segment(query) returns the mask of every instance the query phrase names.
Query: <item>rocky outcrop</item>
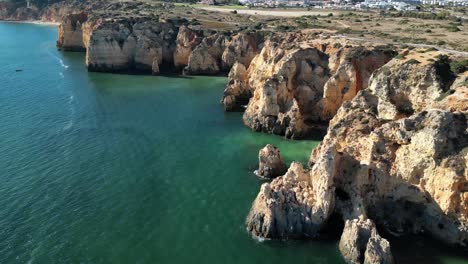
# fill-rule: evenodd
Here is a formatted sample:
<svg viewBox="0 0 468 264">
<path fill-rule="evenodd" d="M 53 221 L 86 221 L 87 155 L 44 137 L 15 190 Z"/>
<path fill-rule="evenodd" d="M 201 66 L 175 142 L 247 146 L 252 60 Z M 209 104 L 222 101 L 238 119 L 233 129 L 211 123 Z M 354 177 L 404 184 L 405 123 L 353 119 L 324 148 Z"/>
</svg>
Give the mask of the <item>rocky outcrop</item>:
<svg viewBox="0 0 468 264">
<path fill-rule="evenodd" d="M 388 241 L 378 235 L 375 225 L 370 219 L 365 220 L 361 218 L 359 219 L 347 220 L 339 243 L 339 248 L 343 256 L 348 263 L 358 264 L 367 263 L 371 264 L 372 263 L 389 264 L 393 263 L 393 257 L 390 249 L 390 245 Z"/>
<path fill-rule="evenodd" d="M 223 99 L 221 101 L 225 111 L 244 111 L 244 106 L 248 104 L 249 100 L 252 96 L 252 92 L 250 88 L 249 89 L 246 82 L 247 76 L 247 72 L 245 67 L 242 63 L 236 62 L 231 69 L 228 76 L 229 82 L 227 86 L 224 91 Z"/>
<path fill-rule="evenodd" d="M 288 170 L 279 150 L 279 149 L 274 146 L 268 143 L 266 146 L 259 151 L 259 169 L 255 171 L 256 175 L 263 177 L 270 178 L 274 178 L 278 176 L 283 175 Z"/>
<path fill-rule="evenodd" d="M 389 264 L 394 263 L 393 255 L 392 255 L 390 247 L 390 243 L 385 239 L 380 236 L 377 232 L 373 232 L 367 243 L 366 250 L 364 256 L 364 264 L 372 264 L 376 263 Z"/>
<path fill-rule="evenodd" d="M 167 22 L 155 22 L 145 18 L 123 19 L 119 20 L 115 19 L 98 19 L 94 21 L 89 21 L 82 27 L 87 31 L 91 31 L 91 33 L 83 33 L 83 37 L 87 50 L 86 59 L 86 63 L 90 71 L 129 71 L 134 70 L 158 73 L 162 66 L 171 67 L 173 64 L 173 56 L 175 48 L 175 40 L 177 33 L 175 26 Z"/>
<path fill-rule="evenodd" d="M 435 100 L 434 107 L 442 109 L 453 112 L 468 112 L 468 72 L 465 72 L 454 81 L 451 87 Z"/>
<path fill-rule="evenodd" d="M 23 2 L 19 1 L 6 1 L 0 2 L 0 20 L 15 21 L 35 21 L 52 22 L 57 23 L 62 21 L 64 17 L 71 13 L 78 13 L 83 11 L 92 5 L 92 4 L 87 1 L 82 1 L 69 0 L 65 1 L 61 1 L 44 6 L 36 6 L 32 2 L 28 8 L 26 5 L 26 1 Z"/>
<path fill-rule="evenodd" d="M 57 47 L 58 47 L 66 51 L 85 51 L 85 47 L 83 41 L 83 35 L 82 24 L 87 21 L 88 18 L 87 13 L 83 12 L 78 13 L 71 13 L 65 16 L 62 22 L 59 26 L 58 30 L 58 34 Z"/>
<path fill-rule="evenodd" d="M 370 91 L 379 98 L 377 106 L 380 119 L 389 120 L 394 120 L 413 113 L 422 111 L 422 109 L 435 105 L 438 100 L 449 88 L 455 77 L 450 71 L 450 66 L 448 61 L 440 60 L 435 63 L 422 63 L 414 59 L 405 61 L 395 60 L 381 68 L 376 72 L 375 76 L 370 84 Z"/>
<path fill-rule="evenodd" d="M 333 212 L 335 199 L 334 196 L 333 178 L 335 177 L 336 169 L 333 158 L 338 154 L 332 150 L 323 154 L 318 161 L 319 166 L 312 168 L 312 171 L 305 171 L 300 163 L 293 162 L 285 175 L 274 179 L 271 183 L 265 183 L 261 186 L 260 191 L 253 204 L 246 221 L 247 229 L 252 235 L 259 237 L 283 239 L 288 238 L 294 238 L 313 237 L 317 236 L 319 231 L 330 217 Z"/>
<path fill-rule="evenodd" d="M 290 35 L 286 43 L 278 44 L 275 39 L 267 41 L 259 55 L 254 58 L 246 74 L 238 76 L 232 75 L 225 93 L 223 101 L 226 110 L 240 109 L 245 97 L 250 94 L 254 94 L 247 106 L 244 116 L 244 123 L 254 130 L 281 135 L 295 139 L 306 137 L 318 125 L 324 124 L 331 119 L 344 101 L 349 101 L 361 90 L 366 88 L 371 73 L 390 60 L 393 52 L 378 48 L 365 48 L 361 47 L 336 49 L 328 48 L 326 44 L 321 45 L 311 44 L 291 45 L 291 38 L 299 38 L 300 36 Z"/>
<path fill-rule="evenodd" d="M 226 37 L 222 34 L 217 33 L 204 38 L 200 44 L 194 49 L 189 58 L 188 64 L 183 71 L 187 74 L 194 74 L 192 75 L 201 74 L 214 75 L 220 73 L 221 71 L 222 54 L 225 48 Z"/>
<path fill-rule="evenodd" d="M 306 236 L 314 237 L 322 226 L 326 220 L 322 216 L 318 214 L 320 208 L 315 206 L 314 188 L 310 182 L 308 173 L 304 171 L 300 163 L 293 163 L 285 175 L 274 180 L 270 183 L 264 183 L 261 187 L 260 192 L 257 197 L 247 218 L 247 230 L 255 236 L 270 238 L 300 238 Z"/>
<path fill-rule="evenodd" d="M 0 1 L 0 20 L 6 20 L 8 19 L 10 15 L 13 11 L 15 7 L 11 2 L 2 1 L 1 3 Z"/>
<path fill-rule="evenodd" d="M 198 45 L 202 38 L 197 34 L 200 34 L 192 30 L 186 26 L 181 26 L 179 29 L 176 41 L 176 48 L 174 54 L 174 65 L 177 69 L 181 69 L 187 65 L 191 54 L 194 48 Z"/>
<path fill-rule="evenodd" d="M 248 33 L 241 33 L 235 34 L 227 44 L 225 49 L 222 55 L 222 66 L 223 71 L 229 71 L 233 65 L 237 62 L 241 63 L 246 67 L 248 67 L 253 58 L 259 53 L 261 47 L 263 42 L 263 38 L 260 34 L 253 32 Z"/>
<path fill-rule="evenodd" d="M 290 238 L 292 233 L 301 238 L 317 234 L 333 212 L 347 221 L 343 239 L 360 232 L 347 231 L 349 226 L 360 225 L 361 221 L 351 219 L 371 219 L 378 226 L 392 233 L 426 233 L 446 242 L 466 245 L 468 241 L 468 133 L 467 111 L 460 112 L 460 102 L 466 101 L 466 88 L 459 82 L 444 82 L 444 73 L 436 68 L 444 64 L 443 59 L 436 59 L 432 62 L 416 63 L 410 60 L 389 63 L 372 75 L 370 87 L 361 91 L 351 100 L 344 103 L 330 122 L 327 134 L 318 147 L 313 150 L 310 162 L 311 170 L 302 174 L 300 183 L 289 180 L 287 174 L 263 185 L 252 207 L 247 220 L 247 229 L 255 236 Z M 388 242 L 376 234 L 365 236 L 367 243 L 355 243 L 349 241 L 361 239 L 345 239 L 341 246 L 343 254 L 354 263 L 391 263 Z M 290 227 L 289 223 L 309 223 L 307 219 L 318 219 L 314 229 L 306 232 L 294 226 Z M 289 221 L 271 221 L 275 219 L 283 219 L 290 208 L 306 208 L 299 212 L 312 212 L 308 214 L 287 214 Z M 454 98 L 439 97 L 451 89 L 458 95 Z M 300 204 L 296 197 L 302 197 L 305 192 L 312 199 Z M 398 105 L 403 102 L 410 104 L 412 111 Z M 426 80 L 433 80 L 432 86 L 424 85 Z M 312 189 L 304 191 L 299 185 Z M 396 82 L 399 74 L 402 82 Z M 284 187 L 287 181 L 290 186 Z"/>
</svg>

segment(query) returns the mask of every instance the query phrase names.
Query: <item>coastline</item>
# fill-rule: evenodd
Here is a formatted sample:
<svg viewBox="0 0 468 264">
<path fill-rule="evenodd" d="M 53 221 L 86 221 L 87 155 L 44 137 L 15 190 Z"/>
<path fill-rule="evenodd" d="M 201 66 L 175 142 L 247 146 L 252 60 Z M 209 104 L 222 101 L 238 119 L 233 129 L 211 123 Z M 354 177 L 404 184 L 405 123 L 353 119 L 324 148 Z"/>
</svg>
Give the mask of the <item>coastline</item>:
<svg viewBox="0 0 468 264">
<path fill-rule="evenodd" d="M 407 221 L 414 222 L 417 228 L 400 231 L 409 233 L 424 230 L 449 243 L 464 242 L 463 232 L 450 218 L 463 219 L 441 199 L 449 195 L 464 198 L 462 188 L 449 192 L 436 189 L 439 184 L 453 181 L 458 186 L 464 186 L 460 176 L 453 179 L 449 176 L 460 172 L 439 166 L 445 171 L 424 172 L 422 180 L 439 179 L 427 190 L 408 179 L 393 181 L 396 177 L 382 160 L 410 151 L 411 158 L 396 158 L 391 165 L 411 176 L 411 163 L 431 164 L 433 155 L 439 155 L 441 150 L 430 145 L 424 148 L 423 160 L 416 159 L 420 146 L 410 143 L 425 140 L 422 135 L 443 142 L 457 142 L 463 130 L 462 126 L 454 128 L 455 137 L 445 137 L 450 120 L 463 120 L 452 109 L 463 106 L 463 101 L 453 103 L 457 94 L 444 100 L 443 77 L 439 72 L 440 66 L 449 67 L 436 50 L 398 50 L 391 46 L 376 49 L 377 42 L 342 36 L 326 36 L 315 42 L 317 35 L 288 32 L 276 33 L 265 41 L 264 35 L 257 36 L 243 32 L 233 36 L 216 37 L 215 45 L 210 45 L 212 38 L 186 26 L 170 22 L 170 30 L 162 30 L 156 41 L 137 30 L 146 19 L 134 23 L 133 17 L 125 17 L 123 21 L 106 20 L 94 28 L 88 25 L 88 14 L 68 14 L 59 30 L 57 45 L 69 51 L 92 51 L 87 54 L 87 66 L 89 71 L 113 72 L 130 71 L 142 66 L 153 74 L 160 74 L 160 68 L 165 69 L 169 60 L 172 69 L 188 68 L 188 75 L 213 75 L 230 68 L 229 83 L 223 95 L 223 105 L 230 107 L 244 107 L 244 93 L 249 99 L 243 118 L 244 124 L 256 131 L 282 135 L 289 138 L 298 139 L 307 133 L 307 126 L 313 127 L 309 120 L 335 119 L 318 148 L 312 152 L 308 167 L 291 166 L 288 172 L 269 183 L 269 189 L 261 188 L 244 225 L 252 236 L 268 239 L 281 239 L 298 236 L 315 236 L 332 216 L 333 212 L 343 216 L 352 211 L 354 215 L 342 219 L 343 231 L 339 248 L 346 259 L 353 259 L 348 253 L 359 246 L 349 236 L 359 231 L 375 234 L 372 238 L 365 236 L 366 246 L 357 250 L 364 252 L 376 242 L 383 247 L 384 256 L 370 256 L 388 259 L 388 263 L 393 262 L 388 239 L 378 234 L 376 227 L 390 218 L 394 224 L 388 231 L 398 230 Z M 309 112 L 314 101 L 296 103 L 296 98 L 307 98 L 313 92 L 314 98 L 317 85 L 319 93 L 332 89 L 343 95 L 351 89 L 352 93 L 349 101 L 343 96 L 339 103 L 331 96 L 322 105 L 330 106 L 325 117 L 315 118 L 315 113 Z M 368 218 L 365 210 L 351 211 L 360 206 L 360 201 L 366 201 L 365 208 L 380 208 L 382 202 L 400 211 L 400 201 L 392 198 L 409 195 L 423 207 L 425 215 L 417 211 L 389 216 L 382 210 L 370 211 Z M 168 56 L 157 54 L 149 60 L 142 60 L 140 55 L 150 53 L 144 49 L 124 49 L 128 37 L 121 38 L 121 27 L 126 27 L 136 39 L 145 41 L 136 47 L 160 47 L 160 41 L 175 49 L 166 49 Z M 301 216 L 314 211 L 326 213 L 313 215 L 318 221 L 310 224 L 310 217 L 294 219 L 302 224 L 296 229 L 264 222 L 263 219 L 273 219 L 273 223 L 289 218 L 287 206 L 307 206 Z M 271 90 L 281 92 L 283 98 L 292 98 L 301 110 L 289 109 L 277 115 L 272 129 L 271 115 L 261 109 L 283 108 Z M 381 96 L 411 89 L 415 91 L 407 95 L 410 107 L 392 104 L 401 100 Z M 270 209 L 268 197 L 279 197 L 284 193 L 292 197 L 301 197 L 299 204 L 278 200 L 276 208 Z M 334 74 L 313 73 L 324 79 L 325 83 L 310 80 L 310 75 L 316 64 Z M 36 20 L 20 21 L 10 20 L 4 22 L 56 26 L 61 23 Z M 456 76 L 450 73 L 449 85 L 454 94 L 463 89 L 464 79 L 452 85 Z M 300 87 L 294 84 L 283 86 L 277 76 L 287 78 L 294 75 L 295 83 L 308 84 Z M 297 40 L 303 48 L 308 42 L 307 51 L 297 51 L 291 43 Z M 419 82 L 419 74 L 423 74 L 430 84 L 431 89 L 425 89 L 427 83 Z M 363 47 L 350 45 L 349 40 L 370 43 Z M 293 122 L 279 122 L 280 114 L 290 116 Z M 405 135 L 404 141 L 395 141 L 395 130 Z M 443 192 L 445 196 L 429 204 L 427 196 L 438 197 Z M 464 159 L 458 147 L 448 151 L 457 154 L 457 159 Z M 119 36 L 111 39 L 113 43 L 119 43 L 120 50 L 109 45 L 109 36 Z M 329 38 L 347 38 L 346 42 L 327 42 Z M 375 190 L 376 195 L 364 196 L 368 191 L 366 185 Z M 113 59 L 123 55 L 127 60 L 122 63 Z M 341 142 L 347 142 L 343 149 L 335 147 Z M 333 59 L 341 64 L 332 70 Z M 414 123 L 421 123 L 423 128 L 412 128 Z M 223 52 L 210 53 L 214 46 Z M 392 146 L 396 148 L 381 149 L 376 146 Z M 455 158 L 448 158 L 443 162 L 456 162 Z M 153 25 L 145 24 L 144 29 L 151 30 Z M 361 178 L 366 179 L 365 184 L 355 180 Z M 313 200 L 308 196 L 312 194 L 320 199 Z M 257 78 L 268 81 L 251 82 Z M 406 78 L 415 82 L 401 82 Z M 407 126 L 399 126 L 402 119 Z M 348 85 L 341 88 L 344 79 Z M 424 101 L 426 97 L 437 99 Z M 426 117 L 426 109 L 432 110 Z M 383 184 L 392 186 L 391 191 Z M 420 93 L 422 98 L 412 95 Z M 314 61 L 313 68 L 308 61 Z M 447 237 L 455 232 L 457 236 Z M 374 157 L 369 160 L 363 156 Z M 112 54 L 105 53 L 112 49 Z M 416 215 L 421 218 L 412 219 Z"/>
</svg>

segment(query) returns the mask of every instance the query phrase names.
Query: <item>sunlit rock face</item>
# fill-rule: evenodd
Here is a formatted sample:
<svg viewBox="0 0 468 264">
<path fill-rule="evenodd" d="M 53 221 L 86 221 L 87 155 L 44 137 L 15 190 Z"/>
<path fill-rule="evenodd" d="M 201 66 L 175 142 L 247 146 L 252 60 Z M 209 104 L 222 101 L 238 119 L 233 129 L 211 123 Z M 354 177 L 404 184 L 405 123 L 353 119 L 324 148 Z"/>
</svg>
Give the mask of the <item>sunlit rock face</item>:
<svg viewBox="0 0 468 264">
<path fill-rule="evenodd" d="M 263 177 L 270 178 L 274 178 L 278 176 L 284 175 L 287 169 L 286 165 L 281 154 L 280 150 L 271 144 L 267 144 L 266 146 L 259 151 L 259 168 L 255 172 L 256 175 Z"/>
<path fill-rule="evenodd" d="M 255 236 L 275 238 L 307 237 L 317 235 L 332 213 L 341 216 L 346 223 L 341 246 L 344 256 L 352 263 L 372 263 L 376 258 L 390 264 L 388 241 L 366 234 L 365 244 L 359 245 L 351 243 L 349 237 L 357 232 L 348 230 L 348 222 L 357 224 L 368 220 L 391 233 L 427 233 L 445 242 L 466 245 L 468 240 L 468 175 L 467 171 L 468 157 L 468 113 L 461 107 L 466 100 L 466 86 L 460 83 L 461 74 L 455 81 L 455 75 L 445 80 L 446 75 L 437 68 L 445 67 L 444 62 L 435 58 L 429 64 L 410 61 L 393 61 L 374 73 L 370 79 L 371 86 L 359 92 L 352 100 L 344 102 L 330 122 L 326 136 L 317 148 L 313 150 L 309 164 L 310 171 L 298 170 L 296 165 L 291 167 L 287 173 L 262 186 L 247 218 L 247 229 Z M 405 95 L 406 101 L 393 101 L 393 95 Z M 411 111 L 397 105 L 411 102 Z M 439 97 L 446 91 L 453 91 L 449 97 Z M 431 79 L 437 81 L 429 86 L 422 84 Z M 401 82 L 395 82 L 399 73 L 402 78 Z M 291 177 L 291 170 L 301 177 Z"/>
<path fill-rule="evenodd" d="M 334 48 L 332 44 L 319 40 L 313 43 L 306 43 L 300 42 L 302 35 L 288 34 L 282 42 L 276 38 L 271 38 L 265 42 L 261 51 L 251 62 L 245 72 L 239 64 L 232 68 L 224 95 L 223 102 L 226 111 L 235 111 L 242 110 L 247 102 L 244 118 L 245 124 L 254 130 L 274 134 L 283 135 L 288 138 L 300 139 L 308 136 L 314 128 L 326 124 L 336 113 L 343 102 L 351 100 L 359 91 L 367 88 L 370 75 L 377 69 L 389 61 L 392 56 L 392 52 L 374 47 L 356 47 Z M 296 44 L 291 44 L 291 38 L 298 39 Z"/>
<path fill-rule="evenodd" d="M 174 65 L 173 56 L 176 46 L 177 28 L 169 22 L 157 22 L 143 18 L 134 18 L 133 20 L 125 19 L 104 19 L 90 20 L 83 27 L 84 30 L 83 37 L 87 50 L 86 59 L 86 63 L 90 71 L 121 71 L 136 70 L 157 73 L 163 67 L 171 67 Z"/>
<path fill-rule="evenodd" d="M 58 30 L 58 34 L 57 47 L 58 47 L 66 51 L 86 51 L 83 41 L 83 35 L 82 24 L 87 21 L 87 12 L 80 12 L 78 13 L 72 13 L 68 14 L 64 17 L 62 22 L 59 26 Z"/>
</svg>

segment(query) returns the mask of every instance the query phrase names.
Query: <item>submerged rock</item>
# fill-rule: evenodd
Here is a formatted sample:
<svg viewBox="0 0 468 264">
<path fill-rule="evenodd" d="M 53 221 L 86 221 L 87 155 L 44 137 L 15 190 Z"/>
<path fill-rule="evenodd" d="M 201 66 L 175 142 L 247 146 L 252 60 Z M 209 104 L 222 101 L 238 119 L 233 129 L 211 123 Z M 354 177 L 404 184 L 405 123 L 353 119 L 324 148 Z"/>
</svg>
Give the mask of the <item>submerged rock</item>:
<svg viewBox="0 0 468 264">
<path fill-rule="evenodd" d="M 254 172 L 259 176 L 270 178 L 274 178 L 278 176 L 283 175 L 288 170 L 279 150 L 274 145 L 269 144 L 262 148 L 259 152 L 259 169 Z"/>
</svg>

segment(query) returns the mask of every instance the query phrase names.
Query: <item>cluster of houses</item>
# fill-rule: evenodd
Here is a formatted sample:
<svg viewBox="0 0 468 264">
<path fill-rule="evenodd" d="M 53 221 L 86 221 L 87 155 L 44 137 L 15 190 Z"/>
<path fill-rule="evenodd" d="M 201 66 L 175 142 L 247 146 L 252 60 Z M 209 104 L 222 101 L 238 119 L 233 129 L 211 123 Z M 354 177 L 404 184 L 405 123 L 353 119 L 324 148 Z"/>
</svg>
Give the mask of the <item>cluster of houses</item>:
<svg viewBox="0 0 468 264">
<path fill-rule="evenodd" d="M 366 0 L 362 1 L 358 0 L 239 0 L 240 3 L 246 5 L 253 7 L 308 7 L 350 9 L 395 9 L 399 11 L 415 11 L 417 5 L 426 4 L 430 5 L 453 6 L 468 6 L 468 0 L 400 0 L 396 1 L 392 0 Z"/>
</svg>

